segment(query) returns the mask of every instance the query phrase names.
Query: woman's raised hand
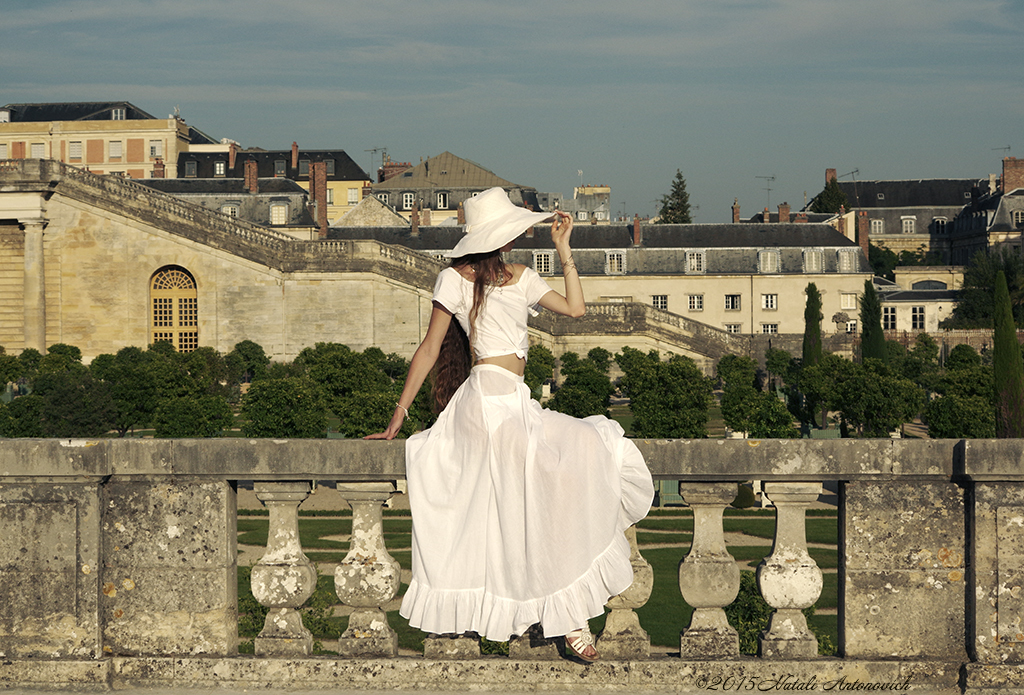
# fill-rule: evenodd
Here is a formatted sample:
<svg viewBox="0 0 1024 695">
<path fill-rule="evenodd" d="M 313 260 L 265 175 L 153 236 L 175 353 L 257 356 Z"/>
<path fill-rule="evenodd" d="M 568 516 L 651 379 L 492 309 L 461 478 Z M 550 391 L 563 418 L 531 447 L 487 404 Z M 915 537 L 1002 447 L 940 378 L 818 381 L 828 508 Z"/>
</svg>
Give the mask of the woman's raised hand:
<svg viewBox="0 0 1024 695">
<path fill-rule="evenodd" d="M 405 411 L 400 407 L 396 407 L 395 412 L 386 430 L 382 432 L 365 436 L 364 439 L 380 439 L 393 440 L 399 432 L 405 419 Z"/>
<path fill-rule="evenodd" d="M 555 246 L 557 247 L 563 244 L 568 248 L 571 232 L 573 228 L 573 219 L 571 215 L 561 211 L 555 211 L 555 218 L 552 222 L 551 230 L 552 240 Z"/>
</svg>

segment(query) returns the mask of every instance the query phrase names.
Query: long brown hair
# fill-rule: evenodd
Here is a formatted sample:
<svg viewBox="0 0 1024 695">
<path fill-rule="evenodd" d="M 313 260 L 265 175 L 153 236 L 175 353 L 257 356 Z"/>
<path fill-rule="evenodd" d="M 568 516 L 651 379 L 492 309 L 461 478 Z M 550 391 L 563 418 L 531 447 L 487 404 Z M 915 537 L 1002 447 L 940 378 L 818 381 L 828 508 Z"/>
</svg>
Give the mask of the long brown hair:
<svg viewBox="0 0 1024 695">
<path fill-rule="evenodd" d="M 482 307 L 489 286 L 499 286 L 510 280 L 510 273 L 498 249 L 487 253 L 466 255 L 452 260 L 451 267 L 460 268 L 470 264 L 475 272 L 472 306 L 468 316 L 470 328 L 469 337 L 454 316 L 443 341 L 435 364 L 431 394 L 435 413 L 443 410 L 455 392 L 468 377 L 472 363 L 472 346 L 476 320 Z"/>
</svg>

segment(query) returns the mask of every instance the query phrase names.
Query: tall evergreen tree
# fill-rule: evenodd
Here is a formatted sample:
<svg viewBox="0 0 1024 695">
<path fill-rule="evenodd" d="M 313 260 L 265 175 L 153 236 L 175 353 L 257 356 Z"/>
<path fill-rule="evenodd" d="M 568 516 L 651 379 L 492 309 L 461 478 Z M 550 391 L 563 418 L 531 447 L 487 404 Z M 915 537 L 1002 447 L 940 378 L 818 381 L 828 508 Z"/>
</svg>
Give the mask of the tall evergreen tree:
<svg viewBox="0 0 1024 695">
<path fill-rule="evenodd" d="M 876 291 L 871 280 L 865 280 L 864 294 L 860 297 L 860 320 L 862 328 L 861 359 L 875 358 L 887 363 L 889 359 L 881 324 L 881 305 Z"/>
<path fill-rule="evenodd" d="M 805 325 L 802 353 L 802 365 L 807 366 L 817 364 L 821 361 L 822 353 L 822 339 L 821 322 L 823 318 L 822 310 L 821 295 L 814 282 L 808 284 L 805 292 L 807 296 L 804 315 Z"/>
<path fill-rule="evenodd" d="M 841 207 L 846 207 L 848 203 L 847 197 L 839 187 L 837 179 L 833 177 L 828 182 L 822 192 L 817 195 L 811 205 L 811 211 L 817 213 L 838 213 Z"/>
<path fill-rule="evenodd" d="M 994 350 L 993 359 L 994 379 L 996 386 L 996 436 L 1000 438 L 1024 438 L 1024 366 L 1022 362 L 1020 346 L 1017 340 L 1015 325 L 1005 273 L 1001 270 L 996 273 L 994 293 L 994 314 L 995 331 L 993 345 Z"/>
<path fill-rule="evenodd" d="M 691 206 L 689 200 L 689 195 L 686 188 L 686 181 L 681 172 L 677 169 L 670 193 L 662 197 L 658 224 L 692 224 Z"/>
</svg>

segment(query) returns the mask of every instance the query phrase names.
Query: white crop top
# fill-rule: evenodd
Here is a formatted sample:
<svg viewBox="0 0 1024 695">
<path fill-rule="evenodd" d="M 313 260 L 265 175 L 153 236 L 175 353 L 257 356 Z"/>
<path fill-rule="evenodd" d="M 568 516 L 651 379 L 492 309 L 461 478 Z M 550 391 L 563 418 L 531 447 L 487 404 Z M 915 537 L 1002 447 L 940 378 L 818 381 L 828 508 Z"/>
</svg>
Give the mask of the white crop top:
<svg viewBox="0 0 1024 695">
<path fill-rule="evenodd" d="M 477 360 L 501 355 L 514 354 L 525 359 L 528 349 L 527 320 L 529 315 L 537 315 L 537 306 L 541 298 L 552 290 L 534 270 L 526 267 L 516 284 L 487 288 L 483 305 L 477 318 L 473 345 Z M 466 334 L 470 336 L 469 315 L 473 300 L 473 282 L 464 278 L 455 268 L 447 268 L 439 274 L 434 288 L 433 299 L 456 317 Z"/>
</svg>

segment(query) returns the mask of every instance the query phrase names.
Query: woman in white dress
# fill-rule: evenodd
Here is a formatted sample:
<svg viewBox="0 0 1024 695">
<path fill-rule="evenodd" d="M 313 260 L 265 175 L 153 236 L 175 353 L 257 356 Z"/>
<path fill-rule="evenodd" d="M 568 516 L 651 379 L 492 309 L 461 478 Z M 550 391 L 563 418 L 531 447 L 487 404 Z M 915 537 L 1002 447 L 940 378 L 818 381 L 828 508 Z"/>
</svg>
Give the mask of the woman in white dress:
<svg viewBox="0 0 1024 695">
<path fill-rule="evenodd" d="M 537 213 L 513 205 L 502 188 L 493 188 L 465 201 L 466 233 L 450 254 L 453 264 L 438 275 L 427 334 L 412 358 L 407 379 L 387 430 L 369 438 L 394 438 L 425 378 L 434 369 L 434 399 L 440 413 L 435 425 L 407 440 L 406 466 L 413 525 L 413 576 L 400 610 L 413 626 L 434 634 L 475 633 L 502 642 L 540 622 L 546 637 L 565 636 L 566 649 L 587 662 L 599 658 L 586 620 L 603 613 L 608 598 L 625 590 L 633 580 L 625 529 L 646 515 L 653 497 L 653 482 L 641 455 L 617 423 L 600 416 L 578 419 L 539 407 L 523 380 L 528 345 L 527 318 L 536 306 L 577 318 L 586 312 L 583 294 L 570 247 L 572 218 L 564 213 Z M 530 226 L 553 218 L 550 231 L 564 273 L 565 295 L 552 290 L 531 268 L 503 262 L 501 257 Z"/>
</svg>

